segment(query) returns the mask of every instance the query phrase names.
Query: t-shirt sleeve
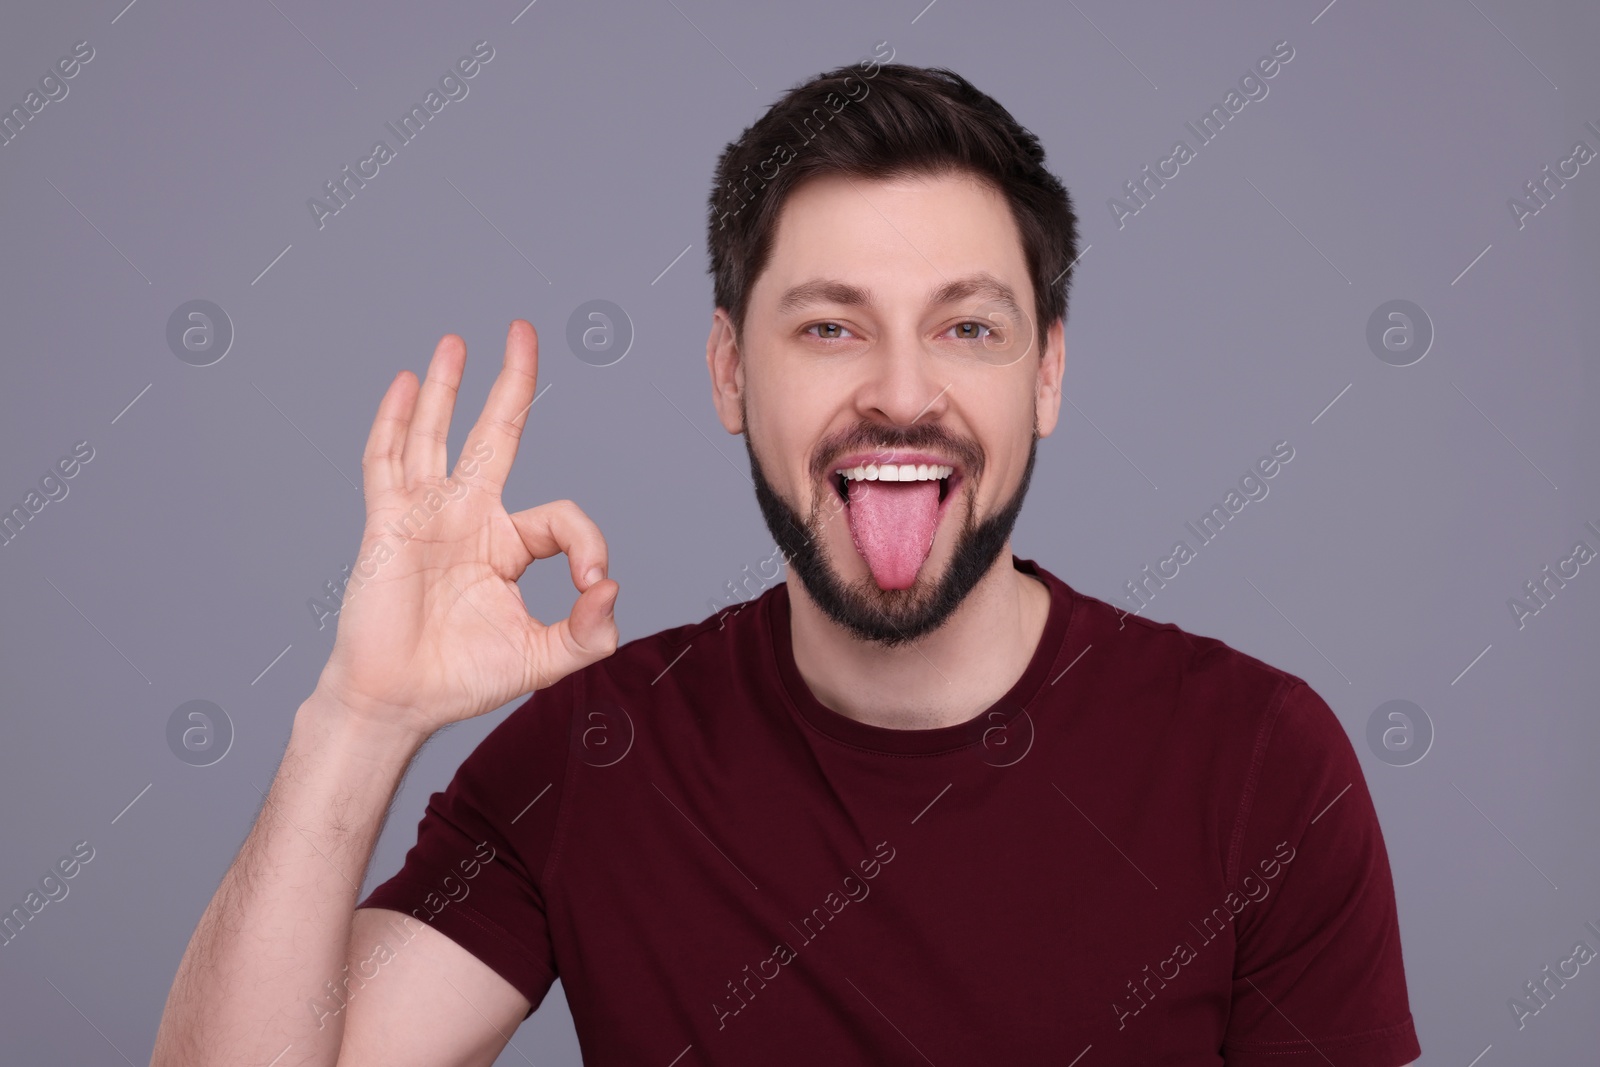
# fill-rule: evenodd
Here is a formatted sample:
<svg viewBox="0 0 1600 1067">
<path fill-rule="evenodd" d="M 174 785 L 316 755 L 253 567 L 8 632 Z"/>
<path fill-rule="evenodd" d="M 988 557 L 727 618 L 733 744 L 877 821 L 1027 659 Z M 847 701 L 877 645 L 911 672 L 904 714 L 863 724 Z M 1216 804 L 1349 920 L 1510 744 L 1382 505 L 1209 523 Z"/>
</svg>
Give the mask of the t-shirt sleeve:
<svg viewBox="0 0 1600 1067">
<path fill-rule="evenodd" d="M 1231 858 L 1232 888 L 1245 902 L 1237 918 L 1232 1006 L 1222 1052 L 1229 1067 L 1278 1067 L 1335 1062 L 1344 1067 L 1399 1067 L 1421 1056 L 1409 1007 L 1391 871 L 1379 823 L 1357 756 L 1342 725 L 1326 702 L 1306 682 L 1289 680 L 1276 712 L 1265 721 L 1241 808 L 1238 852 Z"/>
<path fill-rule="evenodd" d="M 433 926 L 502 976 L 537 1008 L 557 976 L 541 876 L 555 839 L 568 750 L 571 676 L 536 693 L 495 727 L 465 759 L 444 791 L 432 793 L 417 830 L 417 837 L 398 872 L 371 891 L 356 907 L 391 909 Z"/>
</svg>

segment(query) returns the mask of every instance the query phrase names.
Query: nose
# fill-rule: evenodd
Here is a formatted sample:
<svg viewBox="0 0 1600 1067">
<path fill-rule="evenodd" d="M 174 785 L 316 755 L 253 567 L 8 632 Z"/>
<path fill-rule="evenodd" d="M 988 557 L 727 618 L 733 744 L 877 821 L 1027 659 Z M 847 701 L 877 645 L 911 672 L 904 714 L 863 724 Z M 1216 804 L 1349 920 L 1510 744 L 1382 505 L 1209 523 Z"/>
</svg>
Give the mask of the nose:
<svg viewBox="0 0 1600 1067">
<path fill-rule="evenodd" d="M 938 422 L 948 407 L 951 382 L 936 358 L 924 350 L 915 333 L 909 330 L 887 330 L 865 356 L 864 377 L 857 390 L 856 401 L 859 413 L 866 419 L 904 426 L 925 422 Z"/>
</svg>

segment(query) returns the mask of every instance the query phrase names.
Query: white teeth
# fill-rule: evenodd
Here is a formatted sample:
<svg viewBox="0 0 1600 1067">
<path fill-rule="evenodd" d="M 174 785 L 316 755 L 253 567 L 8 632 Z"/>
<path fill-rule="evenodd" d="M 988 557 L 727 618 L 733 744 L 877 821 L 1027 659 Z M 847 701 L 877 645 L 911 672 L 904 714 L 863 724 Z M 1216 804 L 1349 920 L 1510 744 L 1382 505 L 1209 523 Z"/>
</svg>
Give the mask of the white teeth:
<svg viewBox="0 0 1600 1067">
<path fill-rule="evenodd" d="M 950 477 L 953 473 L 953 467 L 946 465 L 916 464 L 867 464 L 853 468 L 836 470 L 836 474 L 850 481 L 870 480 L 889 481 L 915 481 L 938 480 Z"/>
</svg>

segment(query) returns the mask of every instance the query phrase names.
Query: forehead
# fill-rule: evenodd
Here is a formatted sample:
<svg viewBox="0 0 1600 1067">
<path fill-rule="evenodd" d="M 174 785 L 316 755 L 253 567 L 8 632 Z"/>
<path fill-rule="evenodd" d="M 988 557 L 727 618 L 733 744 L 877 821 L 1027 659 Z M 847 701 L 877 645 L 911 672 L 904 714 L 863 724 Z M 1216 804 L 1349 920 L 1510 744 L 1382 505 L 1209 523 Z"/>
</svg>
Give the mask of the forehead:
<svg viewBox="0 0 1600 1067">
<path fill-rule="evenodd" d="M 1032 308 L 1033 293 L 1019 230 L 1004 196 L 993 184 L 964 172 L 939 175 L 911 175 L 880 179 L 828 174 L 808 179 L 789 193 L 777 220 L 771 254 L 751 293 L 751 308 L 767 314 L 777 313 L 780 298 L 795 286 L 817 278 L 837 279 L 868 289 L 882 300 L 923 299 L 955 279 L 986 273 L 1008 284 L 1024 308 Z"/>
</svg>

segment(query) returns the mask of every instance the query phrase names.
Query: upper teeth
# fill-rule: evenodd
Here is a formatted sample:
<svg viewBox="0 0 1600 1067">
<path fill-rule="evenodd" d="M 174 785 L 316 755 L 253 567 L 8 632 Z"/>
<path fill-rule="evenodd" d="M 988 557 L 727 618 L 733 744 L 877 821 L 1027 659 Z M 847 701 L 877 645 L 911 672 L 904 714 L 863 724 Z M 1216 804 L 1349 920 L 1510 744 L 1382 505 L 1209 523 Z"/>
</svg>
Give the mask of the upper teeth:
<svg viewBox="0 0 1600 1067">
<path fill-rule="evenodd" d="M 886 465 L 868 464 L 835 472 L 848 480 L 913 481 L 945 479 L 953 473 L 953 467 L 944 465 L 914 464 Z"/>
</svg>

